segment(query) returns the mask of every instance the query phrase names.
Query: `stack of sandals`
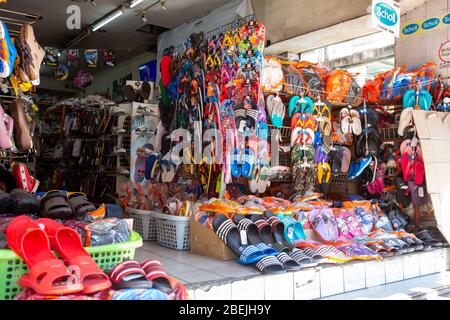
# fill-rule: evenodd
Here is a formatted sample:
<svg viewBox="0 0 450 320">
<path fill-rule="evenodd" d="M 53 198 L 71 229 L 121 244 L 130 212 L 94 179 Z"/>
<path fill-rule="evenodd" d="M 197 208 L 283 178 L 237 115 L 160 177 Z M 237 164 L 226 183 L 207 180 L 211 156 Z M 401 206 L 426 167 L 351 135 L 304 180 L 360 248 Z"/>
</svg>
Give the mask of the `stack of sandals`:
<svg viewBox="0 0 450 320">
<path fill-rule="evenodd" d="M 90 202 L 88 200 L 85 194 L 80 192 L 72 192 L 66 193 L 59 190 L 51 190 L 46 193 L 40 200 L 41 206 L 41 216 L 43 217 L 55 219 L 67 218 L 75 216 L 76 217 L 81 217 L 87 214 L 87 213 L 95 211 L 96 207 Z"/>
<path fill-rule="evenodd" d="M 212 222 L 212 227 L 221 240 L 225 242 L 238 257 L 236 262 L 246 265 L 253 265 L 264 274 L 277 274 L 286 272 L 299 270 L 305 267 L 312 267 L 324 262 L 324 258 L 311 249 L 302 250 L 287 242 L 284 237 L 285 227 L 279 218 L 275 216 L 266 217 L 267 220 L 260 215 L 235 215 L 232 219 L 222 214 L 217 214 Z M 247 243 L 243 244 L 241 241 L 241 232 L 245 232 Z"/>
</svg>

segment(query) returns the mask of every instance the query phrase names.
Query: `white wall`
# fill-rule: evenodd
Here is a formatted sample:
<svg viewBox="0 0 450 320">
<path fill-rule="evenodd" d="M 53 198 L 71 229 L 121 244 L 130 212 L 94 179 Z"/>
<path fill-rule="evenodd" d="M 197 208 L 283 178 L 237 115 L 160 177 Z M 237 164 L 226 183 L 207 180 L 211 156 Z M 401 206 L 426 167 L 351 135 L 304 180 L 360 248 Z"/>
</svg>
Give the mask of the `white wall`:
<svg viewBox="0 0 450 320">
<path fill-rule="evenodd" d="M 427 62 L 433 62 L 439 65 L 439 58 L 438 54 L 441 44 L 449 39 L 450 31 L 450 27 L 428 32 L 420 35 L 419 35 L 397 40 L 395 49 L 396 65 L 403 65 L 408 66 L 426 63 Z M 424 19 L 450 10 L 450 0 L 428 0 L 427 2 L 417 7 L 401 17 L 401 24 L 409 23 L 418 20 Z M 437 68 L 438 73 L 445 77 L 450 75 L 450 68 L 443 69 Z"/>
</svg>

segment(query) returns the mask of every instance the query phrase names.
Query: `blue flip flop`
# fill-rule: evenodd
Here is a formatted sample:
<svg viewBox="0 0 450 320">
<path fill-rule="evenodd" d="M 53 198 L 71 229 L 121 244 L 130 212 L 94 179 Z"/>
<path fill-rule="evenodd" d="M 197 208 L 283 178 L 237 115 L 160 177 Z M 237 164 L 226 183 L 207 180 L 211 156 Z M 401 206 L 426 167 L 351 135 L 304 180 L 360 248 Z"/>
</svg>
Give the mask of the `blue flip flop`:
<svg viewBox="0 0 450 320">
<path fill-rule="evenodd" d="M 244 151 L 245 156 L 244 158 L 244 162 L 242 166 L 242 169 L 241 176 L 246 178 L 250 178 L 252 175 L 255 162 L 255 156 L 252 150 L 248 148 Z"/>
<path fill-rule="evenodd" d="M 406 92 L 403 98 L 403 107 L 404 109 L 409 108 L 415 108 L 416 106 L 416 98 L 418 98 L 418 105 L 420 106 L 421 110 L 429 111 L 432 103 L 432 98 L 431 94 L 427 91 L 426 90 L 422 90 L 418 93 L 417 94 L 415 90 L 408 90 L 410 91 Z"/>
<path fill-rule="evenodd" d="M 231 164 L 232 176 L 235 177 L 239 177 L 242 175 L 242 171 L 241 156 L 239 150 L 240 149 L 235 149 L 232 156 L 231 160 Z"/>
</svg>

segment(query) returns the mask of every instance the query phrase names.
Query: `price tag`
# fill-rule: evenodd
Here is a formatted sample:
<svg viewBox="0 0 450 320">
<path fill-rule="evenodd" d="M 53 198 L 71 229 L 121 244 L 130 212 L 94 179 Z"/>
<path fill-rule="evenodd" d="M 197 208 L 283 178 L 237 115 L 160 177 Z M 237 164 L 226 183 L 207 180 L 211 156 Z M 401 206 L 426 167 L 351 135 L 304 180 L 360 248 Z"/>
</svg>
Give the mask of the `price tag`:
<svg viewBox="0 0 450 320">
<path fill-rule="evenodd" d="M 425 197 L 424 189 L 423 187 L 419 187 L 418 190 L 419 197 L 421 198 Z"/>
<path fill-rule="evenodd" d="M 248 244 L 247 235 L 246 231 L 245 230 L 241 230 L 240 233 L 241 243 L 243 246 Z"/>
</svg>

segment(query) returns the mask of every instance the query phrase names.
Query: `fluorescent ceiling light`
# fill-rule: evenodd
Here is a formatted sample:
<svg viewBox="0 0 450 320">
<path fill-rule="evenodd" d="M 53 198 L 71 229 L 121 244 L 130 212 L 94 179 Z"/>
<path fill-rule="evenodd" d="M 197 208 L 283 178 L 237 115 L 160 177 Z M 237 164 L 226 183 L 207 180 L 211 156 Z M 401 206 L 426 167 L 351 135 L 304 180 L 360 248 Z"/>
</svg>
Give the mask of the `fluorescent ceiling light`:
<svg viewBox="0 0 450 320">
<path fill-rule="evenodd" d="M 92 29 L 94 32 L 101 28 L 110 22 L 122 15 L 123 15 L 123 13 L 122 9 L 119 9 L 108 16 L 104 19 L 97 23 L 93 25 Z"/>
<path fill-rule="evenodd" d="M 131 0 L 130 7 L 131 8 L 132 8 L 136 6 L 145 0 L 133 0 L 132 2 Z"/>
</svg>

